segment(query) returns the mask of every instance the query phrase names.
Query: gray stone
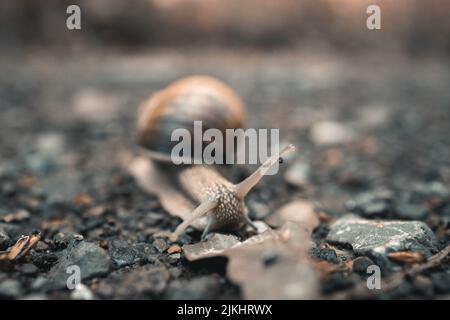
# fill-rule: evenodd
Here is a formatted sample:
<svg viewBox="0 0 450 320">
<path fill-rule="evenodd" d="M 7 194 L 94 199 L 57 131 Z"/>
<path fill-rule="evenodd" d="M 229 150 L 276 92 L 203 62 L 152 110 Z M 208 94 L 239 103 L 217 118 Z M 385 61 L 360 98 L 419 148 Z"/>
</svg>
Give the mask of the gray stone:
<svg viewBox="0 0 450 320">
<path fill-rule="evenodd" d="M 318 121 L 311 127 L 310 134 L 310 138 L 316 145 L 321 146 L 325 146 L 334 145 L 338 144 L 345 143 L 355 140 L 357 136 L 356 132 L 346 124 L 341 123 L 333 121 Z"/>
<path fill-rule="evenodd" d="M 19 297 L 22 293 L 22 288 L 20 282 L 16 280 L 10 279 L 9 279 L 2 281 L 0 284 L 0 297 L 9 298 L 15 298 Z"/>
<path fill-rule="evenodd" d="M 186 281 L 180 283 L 176 286 L 172 285 L 169 294 L 169 299 L 182 300 L 194 300 L 213 299 L 219 296 L 220 290 L 220 277 L 217 275 L 209 275 L 207 276 L 202 276 Z"/>
<path fill-rule="evenodd" d="M 425 218 L 427 214 L 427 209 L 425 206 L 421 205 L 412 204 L 406 203 L 402 203 L 398 205 L 397 206 L 396 211 L 397 215 L 401 218 L 412 220 L 421 220 Z"/>
<path fill-rule="evenodd" d="M 355 199 L 349 200 L 346 204 L 346 206 L 349 211 L 357 213 L 361 215 L 369 217 L 378 216 L 385 214 L 392 211 L 393 201 L 393 194 L 390 190 L 384 189 L 380 189 L 378 190 L 370 191 L 359 194 Z"/>
<path fill-rule="evenodd" d="M 30 286 L 32 290 L 36 291 L 40 290 L 48 283 L 48 279 L 42 276 L 38 276 L 31 284 L 31 286 Z"/>
<path fill-rule="evenodd" d="M 256 201 L 248 201 L 248 206 L 250 210 L 250 216 L 252 219 L 259 220 L 264 220 L 270 213 L 270 209 L 264 204 L 260 202 Z"/>
<path fill-rule="evenodd" d="M 165 251 L 169 248 L 169 245 L 166 240 L 165 240 L 161 238 L 158 238 L 153 241 L 153 246 L 161 253 Z"/>
<path fill-rule="evenodd" d="M 297 161 L 291 166 L 289 168 L 284 174 L 284 178 L 288 184 L 301 188 L 302 188 L 306 187 L 309 183 L 310 165 L 304 162 Z"/>
<path fill-rule="evenodd" d="M 339 219 L 333 224 L 327 237 L 327 241 L 331 243 L 343 244 L 352 246 L 354 252 L 359 255 L 367 255 L 375 259 L 377 263 L 386 265 L 387 261 L 386 255 L 391 252 L 402 251 L 420 251 L 429 256 L 436 251 L 436 239 L 433 233 L 425 223 L 417 221 L 398 221 L 368 220 L 349 214 Z"/>
<path fill-rule="evenodd" d="M 181 258 L 181 254 L 179 253 L 173 253 L 175 254 L 171 254 L 167 257 L 169 258 L 169 262 L 172 264 L 176 264 Z"/>
<path fill-rule="evenodd" d="M 353 260 L 353 272 L 359 273 L 362 274 L 367 274 L 367 269 L 369 266 L 374 264 L 374 263 L 371 259 L 367 257 L 361 256 L 362 257 L 357 257 L 357 258 Z"/>
<path fill-rule="evenodd" d="M 18 269 L 22 274 L 30 276 L 37 274 L 39 270 L 38 269 L 34 264 L 28 263 L 26 264 L 21 265 Z"/>
<path fill-rule="evenodd" d="M 19 235 L 20 235 L 17 226 L 11 225 L 13 224 L 0 223 L 0 251 L 6 250 L 9 246 L 13 245 L 14 243 L 13 239 Z"/>
<path fill-rule="evenodd" d="M 137 243 L 130 246 L 126 241 L 120 240 L 116 240 L 111 243 L 109 251 L 112 260 L 117 267 L 122 267 L 145 261 L 149 252 L 150 252 L 151 247 L 149 244 L 141 243 Z"/>
<path fill-rule="evenodd" d="M 116 293 L 118 298 L 136 299 L 149 297 L 156 298 L 160 296 L 165 290 L 170 277 L 170 275 L 166 267 L 162 266 L 151 266 L 147 265 L 145 266 L 140 266 L 134 269 L 120 277 L 121 278 Z"/>
<path fill-rule="evenodd" d="M 5 230 L 0 227 L 0 251 L 5 250 L 9 247 L 11 241 L 9 236 L 6 232 Z"/>
<path fill-rule="evenodd" d="M 53 289 L 65 287 L 68 277 L 72 274 L 66 273 L 68 266 L 77 265 L 80 269 L 81 277 L 81 281 L 97 276 L 100 276 L 108 273 L 110 269 L 111 263 L 110 257 L 106 251 L 95 244 L 90 242 L 72 240 L 66 249 L 59 253 L 58 258 L 58 263 L 54 265 L 48 274 L 48 281 L 47 286 L 49 289 Z"/>
</svg>

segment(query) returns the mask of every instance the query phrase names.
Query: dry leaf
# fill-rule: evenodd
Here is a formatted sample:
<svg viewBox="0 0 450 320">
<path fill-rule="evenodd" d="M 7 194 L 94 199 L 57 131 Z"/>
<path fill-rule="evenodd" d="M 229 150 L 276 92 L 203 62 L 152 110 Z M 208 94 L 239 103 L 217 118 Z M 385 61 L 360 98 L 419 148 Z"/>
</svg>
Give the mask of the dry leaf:
<svg viewBox="0 0 450 320">
<path fill-rule="evenodd" d="M 396 262 L 411 264 L 423 262 L 425 260 L 425 256 L 423 252 L 410 252 L 404 251 L 406 252 L 393 252 L 388 254 L 388 258 Z"/>
<path fill-rule="evenodd" d="M 157 195 L 163 208 L 172 215 L 183 219 L 194 210 L 194 206 L 183 194 L 183 193 L 177 190 L 166 176 L 157 170 L 152 160 L 139 156 L 134 158 L 128 166 L 128 170 L 135 179 L 140 188 L 146 192 L 152 194 Z M 206 217 L 203 217 L 194 222 L 192 226 L 197 229 L 202 230 L 206 224 Z"/>
<path fill-rule="evenodd" d="M 323 277 L 325 277 L 335 272 L 341 272 L 350 271 L 352 268 L 353 261 L 350 260 L 350 261 L 338 263 L 331 263 L 326 261 L 320 260 L 322 261 L 315 261 L 314 263 L 314 267 L 319 270 L 321 271 Z"/>
<path fill-rule="evenodd" d="M 16 244 L 15 244 L 6 251 L 4 251 L 0 252 L 0 260 L 14 260 L 18 259 L 28 253 L 31 248 L 32 248 L 39 242 L 40 238 L 40 234 L 34 234 L 30 236 L 23 236 L 17 240 Z"/>
<path fill-rule="evenodd" d="M 16 222 L 22 221 L 27 219 L 31 216 L 30 215 L 29 211 L 22 209 L 21 209 L 13 213 L 9 214 L 1 218 L 1 220 L 7 223 Z"/>
<path fill-rule="evenodd" d="M 227 253 L 229 260 L 227 272 L 231 280 L 240 284 L 245 299 L 312 299 L 318 297 L 318 284 L 317 275 L 309 260 L 309 253 L 310 233 L 304 227 L 288 221 L 277 233 L 278 237 L 270 236 L 262 241 L 251 244 L 236 246 Z"/>
<path fill-rule="evenodd" d="M 234 236 L 216 234 L 207 241 L 183 246 L 183 250 L 187 259 L 191 261 L 214 256 L 226 256 L 229 260 L 227 268 L 227 274 L 232 281 L 240 285 L 245 299 L 309 299 L 318 297 L 318 278 L 309 258 L 309 249 L 311 232 L 318 223 L 318 219 L 313 210 L 306 211 L 306 206 L 294 203 L 286 205 L 279 215 L 284 218 L 288 218 L 297 222 L 287 221 L 280 230 L 269 229 L 242 242 Z"/>
</svg>

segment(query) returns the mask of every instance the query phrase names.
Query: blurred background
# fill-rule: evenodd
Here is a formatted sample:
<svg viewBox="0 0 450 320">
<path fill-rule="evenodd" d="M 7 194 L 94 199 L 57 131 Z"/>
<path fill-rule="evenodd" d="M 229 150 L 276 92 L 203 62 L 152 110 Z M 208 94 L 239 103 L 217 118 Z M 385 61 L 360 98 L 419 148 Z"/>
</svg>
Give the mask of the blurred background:
<svg viewBox="0 0 450 320">
<path fill-rule="evenodd" d="M 444 0 L 436 0 L 431 3 L 418 0 L 381 1 L 377 0 L 283 0 L 275 1 L 265 0 L 231 1 L 209 0 L 145 0 L 123 1 L 119 0 L 99 1 L 69 1 L 47 0 L 39 1 L 25 0 L 19 1 L 8 0 L 2 1 L 1 20 L 1 47 L 64 46 L 84 45 L 98 47 L 113 45 L 123 46 L 129 49 L 173 46 L 223 45 L 237 47 L 245 46 L 272 47 L 305 47 L 315 44 L 333 48 L 357 50 L 399 48 L 412 52 L 421 53 L 437 50 L 448 53 L 450 49 L 450 35 L 449 2 Z M 82 32 L 69 32 L 65 27 L 65 10 L 69 4 L 78 4 L 82 9 Z M 372 4 L 380 6 L 382 13 L 382 31 L 371 32 L 365 28 L 366 8 Z"/>
<path fill-rule="evenodd" d="M 207 74 L 223 80 L 240 94 L 250 110 L 247 122 L 250 127 L 280 128 L 281 139 L 301 145 L 300 161 L 306 162 L 309 171 L 296 173 L 308 179 L 308 188 L 295 191 L 319 197 L 331 197 L 330 206 L 340 208 L 352 191 L 395 183 L 402 185 L 412 174 L 419 179 L 438 179 L 449 181 L 449 106 L 450 2 L 437 0 L 430 3 L 419 0 L 380 1 L 352 0 L 268 0 L 226 1 L 177 0 L 93 1 L 29 0 L 1 1 L 0 20 L 0 153 L 3 160 L 0 171 L 18 175 L 29 174 L 40 177 L 40 184 L 52 199 L 71 199 L 84 192 L 101 190 L 134 143 L 136 109 L 141 101 L 176 79 L 193 74 Z M 381 30 L 367 30 L 367 7 L 373 3 L 381 7 Z M 66 9 L 72 3 L 81 7 L 81 30 L 68 30 Z M 399 174 L 399 182 L 392 178 Z"/>
</svg>

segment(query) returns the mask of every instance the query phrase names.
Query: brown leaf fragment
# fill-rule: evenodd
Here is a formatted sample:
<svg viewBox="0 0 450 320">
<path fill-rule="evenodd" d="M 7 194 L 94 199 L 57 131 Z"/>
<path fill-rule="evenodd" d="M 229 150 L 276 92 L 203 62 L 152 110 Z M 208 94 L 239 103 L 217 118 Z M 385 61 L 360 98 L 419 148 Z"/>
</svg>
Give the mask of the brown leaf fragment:
<svg viewBox="0 0 450 320">
<path fill-rule="evenodd" d="M 28 219 L 30 216 L 30 212 L 24 209 L 21 209 L 15 212 L 10 214 L 8 214 L 6 215 L 1 218 L 2 221 L 8 223 L 15 222 L 19 222 Z"/>
<path fill-rule="evenodd" d="M 194 205 L 184 196 L 182 192 L 178 191 L 167 176 L 160 172 L 158 170 L 152 160 L 141 156 L 137 156 L 128 164 L 127 168 L 128 172 L 132 175 L 141 189 L 150 194 L 158 196 L 162 207 L 169 213 L 184 220 L 194 209 Z M 200 230 L 206 225 L 206 217 L 203 217 L 192 223 L 192 226 Z"/>
<path fill-rule="evenodd" d="M 168 253 L 171 254 L 176 253 L 180 253 L 182 251 L 180 246 L 176 245 L 169 247 L 167 250 Z"/>
<path fill-rule="evenodd" d="M 74 198 L 74 203 L 80 206 L 89 206 L 93 204 L 94 202 L 94 200 L 90 195 L 86 194 L 82 194 Z"/>
<path fill-rule="evenodd" d="M 279 232 L 283 233 L 285 237 L 270 237 L 264 241 L 249 245 L 234 246 L 227 254 L 229 260 L 227 271 L 229 278 L 240 285 L 245 299 L 312 299 L 318 297 L 318 284 L 316 271 L 310 263 L 308 254 L 310 233 L 303 227 L 289 221 Z"/>
<path fill-rule="evenodd" d="M 315 261 L 314 263 L 314 267 L 320 271 L 322 276 L 322 277 L 326 277 L 332 273 L 337 272 L 346 272 L 351 270 L 352 268 L 352 261 L 343 262 L 339 263 L 332 263 L 325 261 L 321 260 L 323 261 Z"/>
<path fill-rule="evenodd" d="M 225 256 L 229 258 L 227 273 L 230 279 L 240 285 L 245 299 L 310 299 L 318 297 L 318 279 L 316 271 L 309 259 L 309 248 L 312 230 L 318 225 L 318 219 L 311 207 L 303 204 L 294 204 L 283 209 L 279 216 L 284 218 L 288 217 L 292 221 L 287 221 L 278 231 L 268 228 L 263 232 L 251 237 L 244 241 L 239 241 L 235 236 L 216 234 L 205 242 L 182 246 L 187 259 L 191 261 L 214 256 Z"/>
<path fill-rule="evenodd" d="M 12 247 L 8 248 L 8 250 L 0 252 L 0 260 L 9 260 L 9 261 L 18 259 L 22 257 L 28 253 L 30 249 L 34 247 L 38 243 L 40 239 L 40 234 L 33 234 L 29 236 L 22 236 Z"/>
<path fill-rule="evenodd" d="M 424 261 L 425 260 L 425 256 L 423 252 L 412 252 L 405 251 L 401 252 L 393 252 L 388 254 L 388 258 L 396 262 L 410 264 L 419 263 Z"/>
</svg>

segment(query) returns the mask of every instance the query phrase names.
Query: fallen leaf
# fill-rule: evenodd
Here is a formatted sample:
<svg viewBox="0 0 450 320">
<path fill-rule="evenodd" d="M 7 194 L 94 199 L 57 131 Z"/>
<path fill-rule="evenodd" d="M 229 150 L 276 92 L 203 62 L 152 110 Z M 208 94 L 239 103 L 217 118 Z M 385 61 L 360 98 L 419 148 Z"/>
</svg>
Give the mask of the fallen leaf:
<svg viewBox="0 0 450 320">
<path fill-rule="evenodd" d="M 137 156 L 128 164 L 127 168 L 128 172 L 132 175 L 141 189 L 150 194 L 157 195 L 163 208 L 172 215 L 183 219 L 194 210 L 194 206 L 171 182 L 167 176 L 157 170 L 153 161 L 147 158 L 141 156 Z M 192 223 L 192 226 L 197 229 L 202 230 L 206 224 L 206 217 L 203 217 Z"/>
<path fill-rule="evenodd" d="M 232 281 L 240 285 L 245 299 L 311 299 L 318 296 L 318 279 L 317 274 L 309 258 L 309 247 L 312 231 L 318 223 L 318 219 L 313 210 L 306 206 L 293 203 L 283 207 L 283 211 L 277 213 L 284 219 L 287 218 L 295 221 L 287 221 L 278 231 L 268 228 L 263 232 L 251 237 L 244 241 L 239 241 L 235 236 L 216 234 L 206 241 L 190 245 L 184 245 L 183 250 L 187 259 L 191 261 L 216 256 L 226 256 L 229 260 L 227 268 L 227 274 Z M 300 215 L 298 209 L 302 209 Z"/>
<path fill-rule="evenodd" d="M 411 264 L 423 262 L 425 260 L 425 256 L 423 252 L 409 252 L 405 251 L 403 252 L 393 252 L 388 254 L 388 258 L 396 262 Z"/>
<path fill-rule="evenodd" d="M 351 260 L 346 262 L 335 263 L 331 263 L 326 261 L 320 260 L 322 261 L 315 261 L 314 263 L 314 267 L 320 271 L 323 277 L 326 277 L 332 273 L 337 272 L 343 272 L 350 271 L 352 268 L 352 262 Z"/>
<path fill-rule="evenodd" d="M 240 285 L 245 299 L 312 299 L 318 297 L 318 282 L 316 272 L 309 260 L 308 254 L 310 235 L 307 229 L 288 221 L 277 233 L 278 237 L 270 236 L 265 239 L 251 244 L 243 244 L 230 249 L 227 255 L 229 262 L 227 268 L 227 273 L 231 280 Z M 276 260 L 269 264 L 265 263 L 268 255 L 271 256 L 271 260 Z"/>
<path fill-rule="evenodd" d="M 22 209 L 20 210 L 19 210 L 14 213 L 9 214 L 1 218 L 1 220 L 7 223 L 16 222 L 22 221 L 28 219 L 30 216 L 30 212 L 26 210 Z"/>
</svg>

